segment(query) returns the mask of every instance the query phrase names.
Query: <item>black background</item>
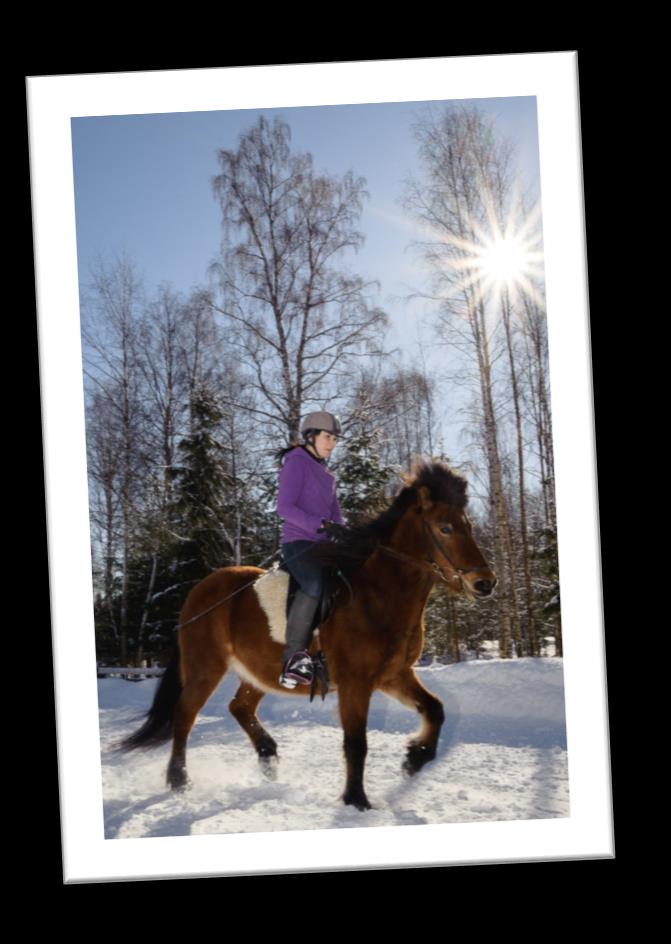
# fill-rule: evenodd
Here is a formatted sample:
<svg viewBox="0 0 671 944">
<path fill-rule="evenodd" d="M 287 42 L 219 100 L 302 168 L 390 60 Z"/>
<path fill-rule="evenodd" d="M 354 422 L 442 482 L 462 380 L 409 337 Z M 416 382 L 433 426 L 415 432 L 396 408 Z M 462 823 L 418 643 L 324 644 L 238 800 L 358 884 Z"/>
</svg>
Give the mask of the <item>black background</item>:
<svg viewBox="0 0 671 944">
<path fill-rule="evenodd" d="M 618 89 L 622 80 L 618 49 L 602 41 L 582 42 L 568 35 L 565 41 L 507 44 L 474 39 L 471 45 L 447 39 L 428 53 L 410 42 L 392 55 L 290 55 L 283 47 L 265 55 L 244 53 L 238 31 L 218 25 L 214 53 L 194 38 L 187 54 L 174 40 L 168 44 L 123 36 L 114 50 L 101 48 L 93 36 L 64 52 L 61 42 L 26 57 L 26 66 L 13 80 L 18 96 L 19 125 L 11 157 L 17 156 L 24 193 L 21 239 L 26 266 L 19 292 L 20 304 L 6 312 L 5 328 L 20 329 L 26 360 L 18 373 L 12 373 L 13 354 L 6 358 L 6 409 L 16 429 L 17 452 L 10 448 L 7 463 L 23 488 L 29 519 L 12 529 L 5 514 L 5 540 L 18 549 L 17 532 L 24 546 L 12 559 L 18 567 L 3 569 L 13 588 L 16 569 L 27 582 L 27 593 L 19 607 L 19 619 L 9 621 L 3 628 L 15 645 L 5 652 L 27 657 L 21 631 L 24 618 L 32 670 L 22 689 L 35 716 L 29 724 L 18 701 L 9 737 L 26 751 L 25 768 L 19 762 L 10 777 L 22 780 L 5 813 L 18 805 L 27 785 L 34 791 L 25 812 L 29 835 L 23 834 L 18 847 L 27 860 L 26 872 L 58 895 L 59 902 L 106 890 L 118 901 L 123 916 L 131 902 L 159 902 L 185 888 L 189 895 L 222 903 L 227 896 L 262 892 L 269 934 L 306 928 L 306 915 L 298 919 L 286 902 L 306 901 L 308 927 L 321 934 L 321 909 L 326 909 L 325 926 L 336 928 L 344 915 L 333 915 L 334 891 L 345 908 L 350 888 L 358 890 L 355 901 L 373 919 L 395 918 L 387 893 L 378 897 L 373 890 L 390 885 L 408 894 L 406 902 L 415 920 L 438 919 L 454 909 L 465 917 L 486 889 L 502 889 L 501 881 L 518 889 L 511 900 L 490 903 L 503 916 L 531 904 L 532 888 L 545 888 L 548 915 L 567 903 L 555 898 L 555 882 L 570 885 L 573 895 L 571 911 L 592 894 L 590 878 L 613 879 L 615 865 L 621 863 L 621 833 L 616 829 L 616 859 L 311 874 L 297 874 L 62 886 L 55 718 L 54 714 L 42 445 L 25 92 L 25 76 L 206 68 L 251 65 L 529 53 L 577 50 L 578 59 L 595 417 L 595 434 L 599 480 L 599 501 L 614 808 L 618 812 L 615 683 L 611 638 L 622 623 L 623 593 L 618 594 L 617 615 L 612 612 L 622 522 L 615 509 L 623 497 L 614 482 L 612 447 L 615 429 L 622 433 L 630 394 L 621 369 L 631 351 L 625 328 L 625 285 L 619 286 L 616 299 L 607 290 L 624 261 L 621 232 L 616 223 L 612 167 L 617 163 Z M 225 911 L 216 917 L 217 932 L 231 933 Z M 635 448 L 630 427 L 628 437 L 619 437 L 621 451 Z M 249 915 L 258 931 L 259 915 Z M 4 488 L 8 499 L 15 488 Z M 269 907 L 277 895 L 278 908 Z"/>
</svg>

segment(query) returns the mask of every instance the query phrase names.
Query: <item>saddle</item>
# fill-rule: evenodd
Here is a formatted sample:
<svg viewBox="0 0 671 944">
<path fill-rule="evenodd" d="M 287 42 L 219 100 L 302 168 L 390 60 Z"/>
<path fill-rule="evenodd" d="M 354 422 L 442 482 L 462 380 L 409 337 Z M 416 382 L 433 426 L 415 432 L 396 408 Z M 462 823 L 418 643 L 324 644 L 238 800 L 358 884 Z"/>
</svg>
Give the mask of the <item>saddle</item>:
<svg viewBox="0 0 671 944">
<path fill-rule="evenodd" d="M 322 592 L 312 623 L 311 629 L 315 631 L 327 620 L 335 604 L 336 599 L 345 579 L 341 572 L 333 568 L 325 568 L 323 573 Z M 282 560 L 278 569 L 288 574 L 289 578 L 285 615 L 288 616 L 291 605 L 296 593 L 299 589 L 299 585 Z"/>
<path fill-rule="evenodd" d="M 262 608 L 268 619 L 271 637 L 277 642 L 285 643 L 286 621 L 290 607 L 299 585 L 282 561 L 255 581 L 254 588 Z M 332 611 L 339 593 L 345 585 L 351 591 L 350 583 L 340 569 L 325 568 L 321 597 L 311 627 L 313 634 L 326 620 Z M 320 649 L 313 658 L 313 680 L 309 701 L 313 700 L 318 681 L 320 684 L 322 701 L 324 700 L 329 684 L 325 653 Z"/>
</svg>

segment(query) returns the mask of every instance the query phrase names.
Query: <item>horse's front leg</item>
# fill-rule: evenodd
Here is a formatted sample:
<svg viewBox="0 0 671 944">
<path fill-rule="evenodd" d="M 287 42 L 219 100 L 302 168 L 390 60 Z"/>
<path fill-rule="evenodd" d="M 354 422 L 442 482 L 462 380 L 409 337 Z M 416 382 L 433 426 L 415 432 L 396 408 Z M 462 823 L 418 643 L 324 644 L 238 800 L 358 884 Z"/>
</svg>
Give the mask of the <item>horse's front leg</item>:
<svg viewBox="0 0 671 944">
<path fill-rule="evenodd" d="M 372 808 L 365 794 L 363 782 L 364 765 L 367 752 L 367 738 L 366 734 L 367 720 L 372 689 L 363 684 L 348 683 L 346 686 L 339 684 L 338 689 L 339 708 L 344 735 L 344 748 L 347 770 L 347 775 L 345 791 L 342 797 L 346 805 L 353 805 L 359 810 L 363 811 Z"/>
<path fill-rule="evenodd" d="M 395 698 L 402 703 L 419 711 L 422 721 L 418 734 L 409 742 L 406 757 L 402 766 L 404 771 L 411 776 L 418 772 L 425 764 L 435 758 L 437 745 L 445 715 L 442 702 L 421 684 L 412 668 L 409 667 L 395 678 L 381 687 L 382 691 Z"/>
<path fill-rule="evenodd" d="M 261 724 L 256 714 L 256 710 L 265 693 L 248 683 L 242 682 L 229 706 L 229 710 L 249 737 L 257 752 L 262 773 L 269 779 L 275 780 L 277 775 L 277 744 Z"/>
</svg>

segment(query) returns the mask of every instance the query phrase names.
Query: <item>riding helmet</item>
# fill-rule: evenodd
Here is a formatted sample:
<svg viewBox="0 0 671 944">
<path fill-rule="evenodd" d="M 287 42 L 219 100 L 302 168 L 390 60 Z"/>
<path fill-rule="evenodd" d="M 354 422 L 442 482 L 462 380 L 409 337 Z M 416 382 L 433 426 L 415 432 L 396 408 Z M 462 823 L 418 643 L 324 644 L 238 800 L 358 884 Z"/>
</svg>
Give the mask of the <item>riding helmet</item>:
<svg viewBox="0 0 671 944">
<path fill-rule="evenodd" d="M 323 411 L 318 411 L 306 415 L 303 420 L 301 426 L 301 432 L 304 436 L 308 430 L 326 431 L 340 436 L 342 428 L 338 417 L 330 413 Z"/>
</svg>

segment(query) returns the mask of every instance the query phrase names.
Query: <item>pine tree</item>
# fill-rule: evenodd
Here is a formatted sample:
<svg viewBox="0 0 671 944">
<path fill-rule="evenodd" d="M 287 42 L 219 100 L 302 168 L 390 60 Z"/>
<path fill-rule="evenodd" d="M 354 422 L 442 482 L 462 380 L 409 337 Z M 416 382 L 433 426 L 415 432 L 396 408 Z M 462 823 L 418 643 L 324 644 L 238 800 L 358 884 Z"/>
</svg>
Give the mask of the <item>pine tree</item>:
<svg viewBox="0 0 671 944">
<path fill-rule="evenodd" d="M 394 473 L 394 469 L 382 465 L 377 451 L 378 437 L 376 433 L 360 429 L 349 434 L 342 442 L 344 453 L 337 464 L 339 503 L 344 516 L 350 522 L 369 516 L 374 516 L 387 507 L 385 488 Z"/>
<path fill-rule="evenodd" d="M 216 437 L 217 427 L 223 415 L 212 392 L 203 385 L 194 390 L 191 400 L 191 433 L 178 444 L 178 463 L 175 468 L 173 488 L 174 499 L 171 510 L 172 530 L 177 539 L 175 569 L 175 581 L 185 590 L 217 568 L 227 563 L 227 548 L 222 532 L 222 523 L 226 517 L 227 486 L 227 466 L 223 449 Z"/>
<path fill-rule="evenodd" d="M 537 549 L 531 557 L 536 559 L 542 575 L 542 591 L 537 596 L 540 607 L 538 618 L 541 640 L 543 636 L 554 636 L 555 648 L 554 655 L 563 656 L 560 599 L 558 550 L 556 531 L 549 528 L 542 528 L 537 536 Z"/>
</svg>

